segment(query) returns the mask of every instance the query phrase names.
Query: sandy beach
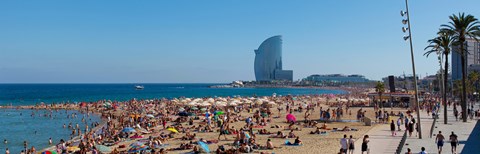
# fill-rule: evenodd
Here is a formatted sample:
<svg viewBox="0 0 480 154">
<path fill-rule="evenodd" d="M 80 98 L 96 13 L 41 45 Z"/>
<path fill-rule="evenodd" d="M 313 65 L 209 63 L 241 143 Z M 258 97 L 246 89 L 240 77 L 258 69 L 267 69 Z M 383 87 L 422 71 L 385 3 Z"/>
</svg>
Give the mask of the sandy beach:
<svg viewBox="0 0 480 154">
<path fill-rule="evenodd" d="M 51 147 L 40 151 L 54 151 L 61 152 L 63 147 L 77 153 L 91 153 L 91 151 L 77 151 L 83 148 L 96 147 L 99 153 L 134 153 L 138 152 L 159 153 L 188 153 L 194 151 L 201 153 L 206 150 L 198 145 L 197 141 L 203 141 L 208 144 L 208 149 L 214 153 L 221 146 L 225 149 L 224 153 L 239 153 L 244 148 L 237 142 L 243 140 L 244 136 L 236 135 L 246 132 L 249 138 L 254 139 L 254 143 L 248 142 L 250 146 L 259 146 L 253 149 L 253 153 L 338 153 L 340 146 L 340 140 L 344 135 L 353 136 L 354 140 L 360 140 L 366 132 L 378 125 L 366 126 L 364 122 L 359 121 L 358 115 L 375 120 L 375 111 L 373 107 L 361 107 L 369 104 L 369 98 L 361 95 L 354 96 L 346 95 L 311 95 L 305 96 L 262 97 L 258 98 L 249 97 L 227 98 L 184 98 L 169 100 L 132 100 L 124 102 L 115 102 L 104 100 L 95 102 L 75 104 L 64 104 L 28 106 L 18 106 L 14 108 L 27 109 L 65 109 L 85 111 L 102 115 L 105 123 L 93 128 L 85 135 L 79 135 L 75 139 L 61 143 L 55 143 L 56 147 Z M 301 145 L 286 145 L 286 141 L 294 143 L 296 136 L 302 141 Z M 220 131 L 220 126 L 226 126 L 229 133 L 219 137 Z M 396 114 L 406 110 L 397 108 L 392 109 L 388 108 L 387 112 Z M 293 115 L 296 119 L 294 123 L 287 123 L 287 114 Z M 287 136 L 293 131 L 294 137 L 278 137 L 278 131 Z M 267 150 L 267 142 L 269 138 L 275 148 Z M 329 118 L 320 117 L 321 109 L 324 117 L 328 111 Z M 265 129 L 269 134 L 260 134 L 259 131 Z M 248 117 L 252 118 L 248 126 L 246 121 Z M 310 134 L 318 129 L 322 133 Z M 225 121 L 222 125 L 218 125 L 218 121 Z M 143 148 L 135 147 L 134 143 Z M 190 115 L 180 115 L 186 112 Z M 125 132 L 127 128 L 133 130 Z M 255 120 L 256 113 L 259 118 Z M 210 118 L 211 124 L 207 125 Z"/>
</svg>

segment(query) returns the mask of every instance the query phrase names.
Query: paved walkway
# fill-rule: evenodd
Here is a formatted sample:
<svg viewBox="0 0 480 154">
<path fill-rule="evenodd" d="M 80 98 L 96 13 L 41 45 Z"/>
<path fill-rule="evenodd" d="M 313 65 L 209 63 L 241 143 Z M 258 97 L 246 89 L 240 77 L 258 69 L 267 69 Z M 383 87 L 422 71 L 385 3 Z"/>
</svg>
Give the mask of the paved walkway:
<svg viewBox="0 0 480 154">
<path fill-rule="evenodd" d="M 414 132 L 411 137 L 407 137 L 406 142 L 402 150 L 402 154 L 406 152 L 408 148 L 412 149 L 412 153 L 416 153 L 420 152 L 421 147 L 425 147 L 427 152 L 430 154 L 434 154 L 438 153 L 435 141 L 436 134 L 440 131 L 446 137 L 446 141 L 442 153 L 451 153 L 451 148 L 448 135 L 449 136 L 453 130 L 457 136 L 460 144 L 457 148 L 457 153 L 462 153 L 466 154 L 473 153 L 480 153 L 480 123 L 477 119 L 469 120 L 465 123 L 460 120 L 456 122 L 453 113 L 453 107 L 447 109 L 448 115 L 448 124 L 444 124 L 443 115 L 443 105 L 442 108 L 439 112 L 439 119 L 437 119 L 435 128 L 434 128 L 432 137 L 430 139 L 430 132 L 433 121 L 433 117 L 425 112 L 420 112 L 420 116 L 422 125 L 422 140 Z M 396 152 L 396 149 L 399 144 L 405 129 L 405 127 L 401 126 L 402 131 L 397 131 L 396 136 L 391 136 L 390 125 L 388 124 L 381 124 L 374 127 L 366 133 L 370 137 L 369 148 L 371 154 L 391 154 Z M 355 142 L 355 154 L 361 154 L 361 147 L 363 136 Z M 480 108 L 479 103 L 474 106 L 475 110 Z M 416 115 L 413 117 L 417 119 Z"/>
<path fill-rule="evenodd" d="M 395 153 L 396 149 L 398 146 L 403 135 L 405 128 L 403 124 L 401 127 L 402 131 L 398 131 L 396 132 L 396 136 L 392 136 L 391 134 L 390 127 L 390 123 L 386 124 L 379 124 L 367 132 L 366 135 L 369 135 L 369 139 L 370 141 L 368 144 L 370 151 L 371 154 L 385 154 L 383 153 L 391 154 Z M 358 139 L 355 143 L 355 147 L 356 149 L 354 153 L 356 154 L 360 154 L 361 152 L 361 146 L 363 138 L 363 135 L 362 137 Z M 392 119 L 395 120 L 395 125 L 397 119 Z"/>
<path fill-rule="evenodd" d="M 414 137 L 407 138 L 405 146 L 403 148 L 401 153 L 405 153 L 409 147 L 413 153 L 417 153 L 421 151 L 421 147 L 425 147 L 427 152 L 430 154 L 434 154 L 438 153 L 437 147 L 435 141 L 436 134 L 441 130 L 446 139 L 443 149 L 442 153 L 451 153 L 451 148 L 449 140 L 449 136 L 453 130 L 457 134 L 460 144 L 457 148 L 457 152 L 466 153 L 476 153 L 480 152 L 480 138 L 477 137 L 480 135 L 480 123 L 477 123 L 477 120 L 469 120 L 466 122 L 456 121 L 453 115 L 453 107 L 447 109 L 448 114 L 448 123 L 444 125 L 443 110 L 443 106 L 439 113 L 439 119 L 437 119 L 432 138 L 430 138 L 429 134 L 431 126 L 433 119 L 423 112 L 421 114 L 422 125 L 423 139 L 414 138 Z M 475 109 L 478 109 L 478 105 L 475 105 Z"/>
<path fill-rule="evenodd" d="M 369 135 L 369 139 L 370 141 L 368 144 L 370 151 L 371 154 L 390 153 L 394 153 L 401 139 L 402 133 L 400 133 L 404 131 L 398 132 L 397 131 L 397 136 L 391 136 L 390 125 L 388 124 L 379 124 L 379 126 L 376 126 L 367 132 L 366 135 Z M 355 143 L 355 147 L 356 149 L 354 153 L 356 154 L 360 154 L 361 152 L 361 146 L 363 138 L 364 137 L 360 137 Z"/>
</svg>

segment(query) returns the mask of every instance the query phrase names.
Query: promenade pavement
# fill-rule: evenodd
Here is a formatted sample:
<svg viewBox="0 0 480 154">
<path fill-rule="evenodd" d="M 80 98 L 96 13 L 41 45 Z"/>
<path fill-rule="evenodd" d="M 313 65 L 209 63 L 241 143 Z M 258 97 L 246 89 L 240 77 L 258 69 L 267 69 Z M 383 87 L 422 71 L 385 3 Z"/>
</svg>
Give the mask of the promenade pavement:
<svg viewBox="0 0 480 154">
<path fill-rule="evenodd" d="M 370 151 L 371 154 L 380 153 L 394 153 L 399 142 L 401 138 L 400 134 L 394 137 L 391 136 L 391 132 L 389 131 L 390 127 L 388 124 L 383 124 L 381 125 L 373 128 L 365 134 L 369 135 L 369 138 L 370 142 L 368 144 Z M 355 142 L 355 147 L 356 149 L 354 153 L 356 154 L 360 154 L 361 152 L 361 146 L 363 138 L 363 136 L 356 141 Z"/>
<path fill-rule="evenodd" d="M 402 130 L 405 130 L 404 126 L 401 126 L 402 131 L 398 131 L 396 132 L 396 136 L 392 136 L 391 133 L 390 128 L 390 124 L 377 124 L 377 125 L 365 134 L 370 136 L 369 137 L 370 142 L 368 144 L 370 150 L 369 154 L 376 154 L 391 153 L 391 154 L 395 153 L 397 147 L 402 137 L 404 131 Z M 363 140 L 363 136 L 356 141 L 355 142 L 355 148 L 356 148 L 354 152 L 356 154 L 361 154 L 361 145 Z M 396 118 L 395 121 L 396 123 Z"/>
<path fill-rule="evenodd" d="M 480 131 L 480 123 L 477 123 L 478 119 L 469 120 L 465 123 L 460 120 L 456 121 L 453 112 L 453 107 L 447 108 L 448 123 L 444 125 L 443 110 L 443 106 L 439 113 L 439 118 L 436 122 L 432 137 L 430 139 L 430 129 L 432 125 L 433 119 L 432 117 L 427 115 L 425 112 L 421 112 L 422 128 L 423 139 L 419 139 L 412 136 L 412 137 L 407 138 L 406 143 L 402 150 L 402 154 L 407 152 L 407 148 L 411 149 L 413 153 L 417 153 L 421 151 L 421 147 L 425 147 L 426 151 L 430 154 L 438 154 L 437 146 L 435 142 L 436 135 L 440 130 L 446 139 L 443 148 L 442 153 L 452 153 L 450 144 L 449 140 L 449 136 L 453 130 L 457 136 L 460 144 L 457 148 L 457 153 L 467 154 L 474 153 L 480 153 L 480 137 L 479 139 Z M 478 103 L 474 107 L 475 110 L 479 108 Z M 385 153 L 390 153 L 390 151 L 385 151 Z M 458 105 L 458 109 L 461 110 L 459 106 Z"/>
</svg>

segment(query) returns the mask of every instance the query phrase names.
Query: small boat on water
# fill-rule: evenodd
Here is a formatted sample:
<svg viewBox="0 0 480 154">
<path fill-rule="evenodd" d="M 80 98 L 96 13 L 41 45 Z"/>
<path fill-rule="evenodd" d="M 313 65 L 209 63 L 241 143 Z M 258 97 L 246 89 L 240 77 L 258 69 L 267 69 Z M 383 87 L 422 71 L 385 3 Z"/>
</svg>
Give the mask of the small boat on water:
<svg viewBox="0 0 480 154">
<path fill-rule="evenodd" d="M 135 88 L 137 90 L 143 90 L 144 88 L 144 86 L 138 85 L 136 85 Z"/>
</svg>

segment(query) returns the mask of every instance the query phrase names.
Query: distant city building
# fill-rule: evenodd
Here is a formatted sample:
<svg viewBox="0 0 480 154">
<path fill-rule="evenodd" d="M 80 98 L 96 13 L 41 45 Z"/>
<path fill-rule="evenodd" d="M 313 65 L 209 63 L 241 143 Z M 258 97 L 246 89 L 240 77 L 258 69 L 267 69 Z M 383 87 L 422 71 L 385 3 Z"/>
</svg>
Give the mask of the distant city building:
<svg viewBox="0 0 480 154">
<path fill-rule="evenodd" d="M 414 85 L 413 76 L 408 76 L 402 75 L 404 76 L 394 76 L 394 80 L 393 81 L 395 88 L 395 89 L 400 90 L 412 90 L 414 89 Z M 385 86 L 385 89 L 390 89 L 390 86 L 392 86 L 388 83 L 390 83 L 388 77 L 382 78 L 383 81 Z M 417 75 L 417 79 L 418 81 L 418 77 Z"/>
<path fill-rule="evenodd" d="M 468 52 L 467 56 L 466 61 L 467 70 L 472 70 L 468 67 L 473 66 L 480 65 L 480 43 L 476 41 L 477 40 L 471 38 L 467 38 L 465 43 Z M 452 57 L 452 79 L 455 80 L 459 80 L 463 77 L 462 73 L 461 56 L 458 52 L 459 51 L 459 47 L 455 47 L 453 48 Z"/>
<path fill-rule="evenodd" d="M 263 42 L 255 52 L 254 70 L 256 79 L 257 82 L 266 81 L 285 80 L 289 81 L 293 81 L 293 70 L 282 70 L 282 39 L 280 35 L 277 36 L 274 36 L 267 39 Z"/>
<path fill-rule="evenodd" d="M 425 92 L 440 91 L 440 84 L 444 83 L 443 82 L 443 76 L 438 76 L 441 74 L 437 74 L 435 75 L 428 75 L 420 79 L 421 78 L 417 76 L 417 77 L 418 90 Z M 413 91 L 414 89 L 414 79 L 412 75 L 403 75 L 399 76 L 394 76 L 393 85 L 394 85 L 397 92 L 400 91 Z M 390 78 L 386 77 L 381 79 L 383 80 L 386 89 L 390 90 L 390 84 L 389 79 Z M 451 76 L 449 73 L 447 80 L 451 80 Z M 451 85 L 449 84 L 451 83 L 447 82 L 447 86 Z"/>
<path fill-rule="evenodd" d="M 341 83 L 350 83 L 355 82 L 353 83 L 364 82 L 369 82 L 368 78 L 367 80 L 363 75 L 350 75 L 334 74 L 322 75 L 314 74 L 316 75 L 311 75 L 302 80 L 305 80 L 303 81 L 320 82 Z"/>
<path fill-rule="evenodd" d="M 480 72 L 480 64 L 476 64 L 478 65 L 470 65 L 468 68 L 468 72 L 477 71 L 475 72 Z"/>
</svg>

